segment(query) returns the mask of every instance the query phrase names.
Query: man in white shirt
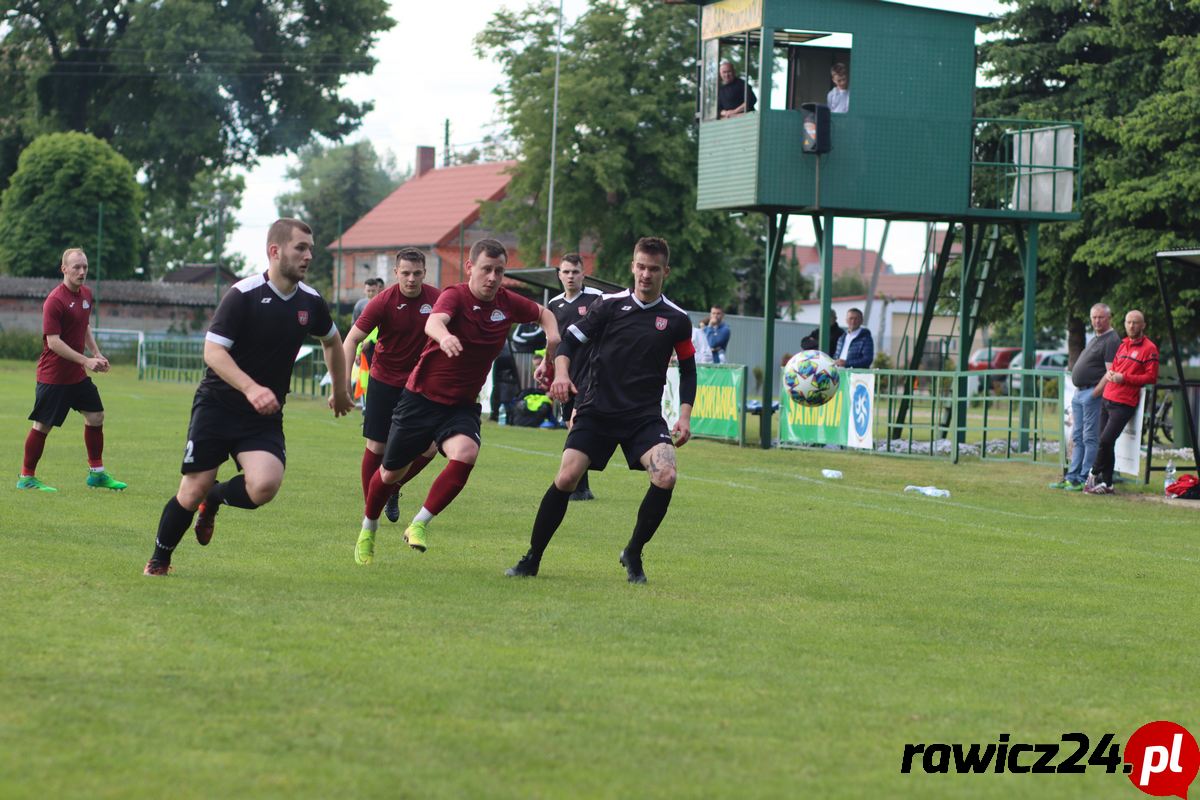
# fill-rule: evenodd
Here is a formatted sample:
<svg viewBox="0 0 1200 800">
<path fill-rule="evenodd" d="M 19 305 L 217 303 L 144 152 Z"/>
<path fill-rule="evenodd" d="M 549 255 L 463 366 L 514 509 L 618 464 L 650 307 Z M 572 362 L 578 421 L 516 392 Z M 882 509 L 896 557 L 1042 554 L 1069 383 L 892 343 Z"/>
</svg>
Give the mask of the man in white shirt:
<svg viewBox="0 0 1200 800">
<path fill-rule="evenodd" d="M 847 313 L 847 329 L 839 338 L 834 351 L 836 365 L 840 367 L 859 368 L 869 368 L 874 360 L 873 340 L 870 331 L 862 326 L 863 314 L 860 309 L 852 308 Z"/>
</svg>

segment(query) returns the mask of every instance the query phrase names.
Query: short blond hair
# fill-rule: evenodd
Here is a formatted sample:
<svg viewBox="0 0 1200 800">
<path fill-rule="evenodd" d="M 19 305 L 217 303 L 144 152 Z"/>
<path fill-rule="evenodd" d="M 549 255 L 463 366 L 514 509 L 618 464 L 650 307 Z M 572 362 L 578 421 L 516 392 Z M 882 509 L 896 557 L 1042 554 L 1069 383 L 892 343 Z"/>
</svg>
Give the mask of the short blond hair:
<svg viewBox="0 0 1200 800">
<path fill-rule="evenodd" d="M 67 259 L 72 254 L 78 253 L 86 258 L 86 253 L 82 248 L 76 247 L 65 249 L 62 255 L 60 263 L 60 266 L 66 266 Z"/>
</svg>

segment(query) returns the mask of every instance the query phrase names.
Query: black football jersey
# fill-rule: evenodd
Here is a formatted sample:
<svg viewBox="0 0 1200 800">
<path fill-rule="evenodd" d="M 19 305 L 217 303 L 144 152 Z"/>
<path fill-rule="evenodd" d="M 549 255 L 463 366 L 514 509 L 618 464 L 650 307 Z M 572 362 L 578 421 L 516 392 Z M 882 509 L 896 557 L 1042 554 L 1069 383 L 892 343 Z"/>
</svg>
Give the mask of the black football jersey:
<svg viewBox="0 0 1200 800">
<path fill-rule="evenodd" d="M 303 342 L 310 335 L 324 340 L 336 334 L 337 330 L 325 301 L 316 290 L 301 281 L 289 296 L 282 295 L 264 273 L 246 278 L 233 285 L 222 299 L 211 322 L 205 339 L 227 348 L 236 364 L 257 383 L 272 390 L 282 407 L 290 387 L 293 364 Z M 209 368 L 199 386 L 196 394 L 214 399 L 230 409 L 256 413 L 243 394 L 218 376 Z"/>
<path fill-rule="evenodd" d="M 585 384 L 578 397 L 576 408 L 607 416 L 660 416 L 662 395 L 668 367 L 673 353 L 682 359 L 694 356 L 689 318 L 683 310 L 663 296 L 644 306 L 629 289 L 618 293 L 605 295 L 591 306 L 582 319 L 568 327 L 566 334 L 581 343 L 590 343 L 592 347 Z"/>
<path fill-rule="evenodd" d="M 579 295 L 572 300 L 567 300 L 563 292 L 548 301 L 547 306 L 555 316 L 559 329 L 560 337 L 565 336 L 568 328 L 581 319 L 592 305 L 603 297 L 603 293 L 591 287 L 584 287 Z M 585 377 L 591 352 L 591 344 L 579 344 L 571 361 L 570 378 L 580 391 L 584 388 L 581 383 Z"/>
</svg>

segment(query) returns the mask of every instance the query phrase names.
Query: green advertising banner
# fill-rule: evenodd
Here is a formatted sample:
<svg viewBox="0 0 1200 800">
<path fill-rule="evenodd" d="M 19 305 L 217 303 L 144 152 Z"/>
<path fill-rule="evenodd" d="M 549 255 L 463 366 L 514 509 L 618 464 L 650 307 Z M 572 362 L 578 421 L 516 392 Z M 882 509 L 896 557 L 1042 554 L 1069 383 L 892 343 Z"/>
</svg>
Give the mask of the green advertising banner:
<svg viewBox="0 0 1200 800">
<path fill-rule="evenodd" d="M 746 377 L 747 371 L 745 365 L 707 364 L 697 364 L 697 393 L 691 416 L 691 430 L 693 436 L 731 440 L 741 444 L 744 440 Z M 663 416 L 670 427 L 678 418 L 678 367 L 669 368 L 663 399 Z"/>
<path fill-rule="evenodd" d="M 796 404 L 784 388 L 780 389 L 780 444 L 832 444 L 846 446 L 848 441 L 848 416 L 850 380 L 842 380 L 836 395 L 827 403 L 818 407 L 809 407 Z M 784 386 L 781 369 L 778 385 Z"/>
</svg>

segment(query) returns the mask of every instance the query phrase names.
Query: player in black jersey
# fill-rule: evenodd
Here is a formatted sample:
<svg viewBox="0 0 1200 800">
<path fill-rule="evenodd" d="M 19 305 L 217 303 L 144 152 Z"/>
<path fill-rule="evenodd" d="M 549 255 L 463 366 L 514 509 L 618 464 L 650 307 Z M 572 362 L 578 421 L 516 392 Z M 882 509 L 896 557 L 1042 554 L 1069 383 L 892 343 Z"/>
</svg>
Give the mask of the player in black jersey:
<svg viewBox="0 0 1200 800">
<path fill-rule="evenodd" d="M 676 480 L 675 448 L 683 446 L 690 437 L 690 416 L 696 392 L 696 368 L 690 321 L 685 312 L 662 295 L 662 284 L 669 271 L 669 248 L 663 239 L 648 237 L 637 241 L 632 262 L 634 289 L 606 295 L 564 333 L 556 358 L 555 376 L 549 394 L 561 402 L 578 391 L 571 379 L 571 365 L 580 344 L 593 343 L 587 386 L 578 393 L 574 424 L 566 440 L 559 472 L 542 499 L 533 527 L 529 551 L 506 574 L 512 577 L 536 577 L 544 550 L 564 518 L 570 495 L 587 469 L 603 470 L 619 444 L 630 469 L 647 469 L 651 484 L 640 507 L 631 538 L 619 557 L 631 583 L 646 583 L 641 552 L 665 517 Z M 672 353 L 679 357 L 681 408 L 678 421 L 670 433 L 661 413 L 661 398 Z"/>
<path fill-rule="evenodd" d="M 268 271 L 239 281 L 222 298 L 205 337 L 204 360 L 208 368 L 194 398 L 178 493 L 168 501 L 161 516 L 153 554 L 144 571 L 145 576 L 167 576 L 172 554 L 199 508 L 195 533 L 200 545 L 207 545 L 212 536 L 216 511 L 222 503 L 250 510 L 271 501 L 281 486 L 286 462 L 282 407 L 289 389 L 293 363 L 303 341 L 310 335 L 320 338 L 334 389 L 329 401 L 336 417 L 346 414 L 352 406 L 340 335 L 320 294 L 302 282 L 313 253 L 312 229 L 299 220 L 284 218 L 271 225 L 267 236 Z M 241 473 L 222 483 L 215 483 L 219 467 L 232 454 Z"/>
<path fill-rule="evenodd" d="M 584 316 L 590 306 L 601 298 L 602 294 L 599 290 L 583 285 L 584 280 L 583 261 L 577 253 L 570 253 L 563 256 L 558 269 L 558 275 L 564 291 L 548 301 L 547 306 L 555 316 L 561 333 Z M 590 343 L 580 345 L 571 361 L 570 380 L 581 392 L 586 386 L 586 375 L 590 353 Z M 575 500 L 590 500 L 595 499 L 588 484 L 588 475 L 585 471 L 570 499 Z M 574 406 L 574 396 L 562 404 L 564 419 L 571 425 Z"/>
</svg>

